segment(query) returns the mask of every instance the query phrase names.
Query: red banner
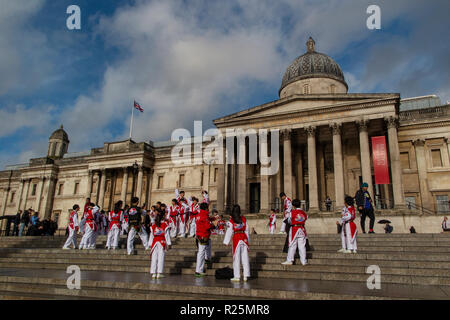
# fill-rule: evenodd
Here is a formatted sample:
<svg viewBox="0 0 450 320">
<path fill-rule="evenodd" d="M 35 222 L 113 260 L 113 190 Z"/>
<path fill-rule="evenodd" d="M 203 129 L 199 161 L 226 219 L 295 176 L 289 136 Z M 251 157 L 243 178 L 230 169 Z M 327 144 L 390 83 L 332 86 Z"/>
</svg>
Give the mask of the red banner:
<svg viewBox="0 0 450 320">
<path fill-rule="evenodd" d="M 374 170 L 375 180 L 375 184 L 389 184 L 389 173 L 387 152 L 386 145 L 386 140 L 385 136 L 377 136 L 372 138 L 372 149 Z"/>
</svg>

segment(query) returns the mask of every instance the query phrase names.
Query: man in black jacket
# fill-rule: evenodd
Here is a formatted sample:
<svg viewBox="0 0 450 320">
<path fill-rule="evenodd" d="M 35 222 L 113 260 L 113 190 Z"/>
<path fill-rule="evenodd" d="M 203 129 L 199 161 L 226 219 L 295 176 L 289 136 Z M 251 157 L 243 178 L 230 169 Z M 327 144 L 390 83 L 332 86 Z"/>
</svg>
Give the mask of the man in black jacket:
<svg viewBox="0 0 450 320">
<path fill-rule="evenodd" d="M 373 229 L 374 227 L 375 218 L 373 206 L 371 197 L 368 191 L 368 185 L 365 181 L 361 186 L 361 188 L 356 192 L 355 197 L 356 204 L 359 211 L 361 215 L 361 228 L 364 234 L 365 232 L 365 221 L 367 215 L 370 219 L 369 228 L 369 233 L 374 233 Z"/>
<path fill-rule="evenodd" d="M 19 232 L 19 228 L 22 212 L 22 210 L 19 210 L 16 215 L 13 222 L 14 222 L 14 224 L 12 236 L 18 236 Z"/>
</svg>

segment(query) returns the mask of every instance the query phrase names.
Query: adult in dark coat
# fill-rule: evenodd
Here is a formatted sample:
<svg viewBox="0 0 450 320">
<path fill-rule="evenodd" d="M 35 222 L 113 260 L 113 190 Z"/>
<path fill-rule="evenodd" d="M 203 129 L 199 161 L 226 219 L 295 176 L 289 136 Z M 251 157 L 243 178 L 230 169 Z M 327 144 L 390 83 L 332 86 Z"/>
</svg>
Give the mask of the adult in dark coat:
<svg viewBox="0 0 450 320">
<path fill-rule="evenodd" d="M 361 188 L 356 192 L 355 197 L 356 205 L 361 215 L 360 221 L 361 223 L 361 228 L 364 234 L 365 232 L 365 220 L 368 216 L 370 220 L 369 227 L 369 233 L 374 233 L 373 228 L 374 228 L 375 218 L 372 199 L 368 190 L 368 185 L 365 181 L 361 186 Z"/>
</svg>

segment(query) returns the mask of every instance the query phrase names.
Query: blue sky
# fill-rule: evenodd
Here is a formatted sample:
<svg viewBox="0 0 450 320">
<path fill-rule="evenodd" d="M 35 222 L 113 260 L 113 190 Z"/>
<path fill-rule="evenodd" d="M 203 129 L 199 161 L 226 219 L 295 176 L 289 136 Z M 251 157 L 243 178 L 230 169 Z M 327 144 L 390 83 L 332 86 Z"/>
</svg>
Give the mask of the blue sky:
<svg viewBox="0 0 450 320">
<path fill-rule="evenodd" d="M 210 0 L 168 1 L 121 0 L 70 0 L 0 0 L 0 142 L 0 165 L 28 162 L 29 158 L 46 155 L 48 137 L 62 122 L 70 137 L 69 153 L 102 146 L 105 141 L 126 139 L 128 135 L 130 110 L 134 98 L 141 103 L 146 112 L 135 117 L 134 139 L 140 141 L 168 140 L 173 129 L 182 127 L 190 129 L 194 120 L 203 120 L 205 130 L 212 126 L 212 120 L 221 116 L 277 99 L 278 91 L 284 71 L 295 58 L 305 52 L 305 42 L 310 35 L 316 40 L 316 51 L 328 54 L 340 64 L 351 92 L 398 92 L 404 97 L 437 93 L 444 102 L 450 99 L 450 22 L 447 16 L 450 8 L 450 1 L 390 1 L 336 0 L 332 1 L 290 0 L 271 1 L 255 0 L 214 1 Z M 367 30 L 366 25 L 366 8 L 371 4 L 379 4 L 382 13 L 381 30 Z M 81 30 L 67 30 L 66 25 L 66 7 L 75 3 L 81 7 Z"/>
</svg>

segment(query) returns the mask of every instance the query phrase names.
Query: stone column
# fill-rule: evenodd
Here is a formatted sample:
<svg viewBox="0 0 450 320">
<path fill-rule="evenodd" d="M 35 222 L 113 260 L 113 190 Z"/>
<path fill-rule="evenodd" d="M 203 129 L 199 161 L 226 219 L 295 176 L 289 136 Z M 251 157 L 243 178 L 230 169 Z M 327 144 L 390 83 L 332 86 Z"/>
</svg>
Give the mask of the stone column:
<svg viewBox="0 0 450 320">
<path fill-rule="evenodd" d="M 301 200 L 305 200 L 304 195 L 304 188 L 303 179 L 304 181 L 303 174 L 303 151 L 300 153 L 298 153 L 297 160 L 296 160 L 297 180 L 297 190 L 298 198 Z"/>
<path fill-rule="evenodd" d="M 44 177 L 41 177 L 37 187 L 35 203 L 34 208 L 34 210 L 39 212 L 40 211 L 41 201 L 43 189 L 44 181 Z"/>
<path fill-rule="evenodd" d="M 427 171 L 427 166 L 424 147 L 426 141 L 422 139 L 418 139 L 413 142 L 415 149 L 416 158 L 419 183 L 421 203 L 421 206 L 428 209 L 433 209 L 432 203 L 433 204 L 431 195 L 428 188 Z"/>
<path fill-rule="evenodd" d="M 362 181 L 368 183 L 368 190 L 373 200 L 375 198 L 373 187 L 371 169 L 370 155 L 370 151 L 368 133 L 368 121 L 364 120 L 358 121 L 359 129 L 360 151 L 361 163 Z"/>
<path fill-rule="evenodd" d="M 400 159 L 400 154 L 398 142 L 397 129 L 397 119 L 393 117 L 388 117 L 390 118 L 386 119 L 388 131 L 389 150 L 390 160 L 392 179 L 393 192 L 394 202 L 394 207 L 398 209 L 401 208 L 405 208 L 405 203 L 403 187 L 402 182 L 402 171 Z"/>
<path fill-rule="evenodd" d="M 445 136 L 444 140 L 447 144 L 447 156 L 450 162 L 450 136 L 446 137 Z"/>
<path fill-rule="evenodd" d="M 5 214 L 7 203 L 9 195 L 10 188 L 9 186 L 5 188 L 4 189 L 4 196 L 2 200 L 1 216 L 4 216 Z"/>
<path fill-rule="evenodd" d="M 121 199 L 119 200 L 122 200 L 124 205 L 125 205 L 126 199 L 127 190 L 128 180 L 128 169 L 127 167 L 123 167 L 123 177 L 122 184 L 121 195 Z"/>
<path fill-rule="evenodd" d="M 216 209 L 221 213 L 225 212 L 224 211 L 225 196 L 226 192 L 225 185 L 225 164 L 226 147 L 225 140 L 223 140 L 222 143 L 222 156 L 219 161 L 217 165 L 218 170 L 218 174 L 216 183 L 217 199 Z"/>
<path fill-rule="evenodd" d="M 291 129 L 287 129 L 282 131 L 283 148 L 284 162 L 283 166 L 284 170 L 284 191 L 288 197 L 293 198 L 294 196 L 292 193 L 292 159 L 291 136 Z"/>
<path fill-rule="evenodd" d="M 99 199 L 99 193 L 100 179 L 100 175 L 98 171 L 95 171 L 94 174 L 95 182 L 96 180 L 95 196 L 96 198 L 94 202 L 92 198 L 91 200 L 92 202 L 97 203 L 98 203 Z M 92 195 L 92 192 L 91 193 Z"/>
<path fill-rule="evenodd" d="M 245 213 L 248 211 L 247 204 L 247 174 L 246 153 L 246 149 L 245 136 L 241 137 L 238 137 L 237 141 L 241 141 L 238 144 L 237 163 L 238 168 L 237 187 L 237 200 L 242 212 Z"/>
<path fill-rule="evenodd" d="M 22 179 L 20 181 L 19 189 L 17 193 L 17 197 L 16 201 L 15 212 L 13 213 L 17 213 L 20 208 L 20 207 L 22 196 L 23 189 L 25 181 L 26 180 Z"/>
<path fill-rule="evenodd" d="M 23 199 L 21 207 L 22 210 L 25 210 L 27 205 L 27 200 L 29 192 L 29 188 L 31 183 L 31 179 L 27 179 L 26 182 L 24 193 Z"/>
<path fill-rule="evenodd" d="M 97 206 L 101 208 L 102 210 L 103 206 L 105 193 L 106 177 L 106 169 L 102 169 L 101 171 L 100 182 L 100 186 L 98 200 Z"/>
<path fill-rule="evenodd" d="M 87 185 L 86 198 L 91 198 L 92 188 L 93 173 L 92 170 L 88 170 L 88 178 Z"/>
<path fill-rule="evenodd" d="M 340 208 L 344 206 L 344 181 L 343 158 L 342 152 L 341 129 L 341 124 L 334 123 L 329 127 L 331 127 L 333 136 L 333 152 L 334 172 L 335 194 L 335 207 L 336 209 Z"/>
<path fill-rule="evenodd" d="M 269 185 L 269 175 L 265 174 L 264 175 L 262 174 L 263 168 L 267 168 L 269 166 L 266 164 L 262 164 L 261 162 L 260 183 L 260 213 L 268 213 L 270 209 L 270 200 L 269 192 L 270 194 Z M 260 147 L 261 149 L 260 154 L 267 155 L 268 155 L 268 142 L 261 139 L 260 143 Z"/>
<path fill-rule="evenodd" d="M 308 157 L 308 164 L 309 186 L 309 211 L 313 213 L 319 211 L 318 189 L 317 170 L 316 147 L 316 127 L 312 126 L 306 128 L 307 133 Z"/>
<path fill-rule="evenodd" d="M 137 181 L 136 190 L 135 196 L 139 198 L 140 205 L 144 204 L 143 203 L 141 198 L 142 194 L 143 175 L 143 171 L 145 169 L 141 166 L 139 166 L 138 173 L 138 177 Z"/>
<path fill-rule="evenodd" d="M 153 169 L 148 169 L 147 174 L 147 186 L 146 203 L 148 204 L 148 208 L 150 208 L 152 204 L 151 196 L 153 177 Z"/>
<path fill-rule="evenodd" d="M 50 176 L 46 181 L 46 188 L 47 192 L 44 196 L 43 203 L 44 204 L 43 209 L 43 215 L 40 211 L 40 218 L 47 218 L 51 216 L 51 214 L 53 203 L 55 193 L 56 179 L 55 177 Z"/>
</svg>

